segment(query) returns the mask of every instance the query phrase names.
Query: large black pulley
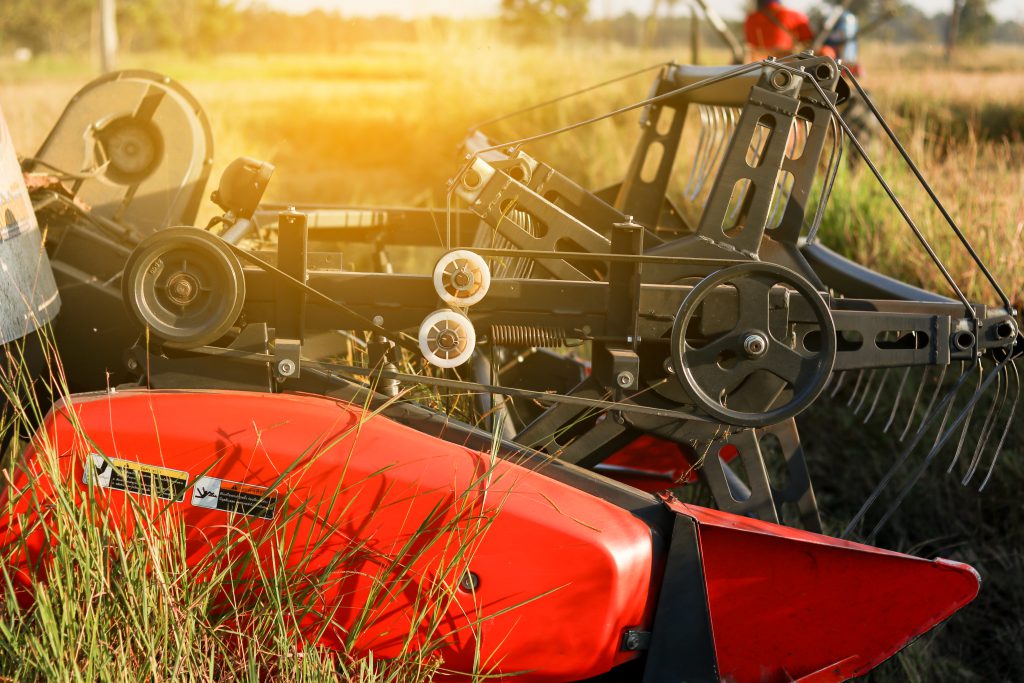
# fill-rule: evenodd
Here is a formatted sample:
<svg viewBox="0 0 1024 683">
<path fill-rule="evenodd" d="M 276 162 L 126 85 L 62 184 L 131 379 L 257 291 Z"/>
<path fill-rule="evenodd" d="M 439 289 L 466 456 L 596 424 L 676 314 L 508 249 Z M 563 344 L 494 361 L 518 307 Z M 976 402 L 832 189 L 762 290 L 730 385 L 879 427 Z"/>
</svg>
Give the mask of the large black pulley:
<svg viewBox="0 0 1024 683">
<path fill-rule="evenodd" d="M 237 258 L 220 238 L 206 231 L 193 227 L 174 227 L 159 231 L 139 243 L 127 261 L 122 282 L 124 299 L 129 309 L 136 319 L 171 348 L 192 348 L 208 344 L 225 335 L 237 320 L 245 301 L 245 283 L 242 268 Z"/>
<path fill-rule="evenodd" d="M 681 304 L 673 324 L 671 343 L 672 362 L 679 382 L 698 407 L 709 415 L 727 424 L 745 427 L 762 427 L 791 418 L 813 403 L 824 388 L 834 365 L 837 348 L 835 326 L 828 306 L 810 282 L 793 271 L 774 264 L 752 261 L 729 267 L 707 276 L 694 287 Z M 778 378 L 785 387 L 762 411 L 743 410 L 729 406 L 730 396 L 740 396 L 745 384 L 755 384 L 766 377 Z"/>
</svg>

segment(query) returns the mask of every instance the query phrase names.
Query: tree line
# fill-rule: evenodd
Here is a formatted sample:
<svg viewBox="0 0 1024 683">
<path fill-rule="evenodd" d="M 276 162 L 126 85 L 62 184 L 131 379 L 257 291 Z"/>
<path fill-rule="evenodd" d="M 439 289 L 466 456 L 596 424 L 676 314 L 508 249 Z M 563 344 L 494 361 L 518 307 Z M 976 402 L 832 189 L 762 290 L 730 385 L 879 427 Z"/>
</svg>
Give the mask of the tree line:
<svg viewBox="0 0 1024 683">
<path fill-rule="evenodd" d="M 587 19 L 589 0 L 502 0 L 500 15 L 490 20 L 459 20 L 443 17 L 404 19 L 393 17 L 355 17 L 319 10 L 299 15 L 272 9 L 259 3 L 242 4 L 236 0 L 117 0 L 117 22 L 122 52 L 140 52 L 164 50 L 197 53 L 238 52 L 336 52 L 370 41 L 410 42 L 458 34 L 469 23 L 483 23 L 510 40 L 535 42 L 562 39 L 613 41 L 625 45 L 665 46 L 686 42 L 690 35 L 690 16 L 684 11 L 685 2 L 668 0 L 651 5 L 663 11 L 652 14 L 626 13 L 615 18 Z M 94 44 L 98 26 L 95 0 L 4 0 L 0 18 L 0 52 L 26 47 L 37 53 L 82 53 Z M 888 41 L 943 42 L 950 23 L 948 13 L 929 16 L 904 1 L 881 3 L 877 0 L 857 0 L 855 7 L 866 14 L 883 5 L 897 8 L 871 36 Z M 1024 23 L 998 22 L 989 14 L 986 0 L 954 0 L 963 5 L 958 20 L 962 42 L 1024 42 Z M 738 22 L 731 24 L 735 34 L 742 35 Z"/>
</svg>

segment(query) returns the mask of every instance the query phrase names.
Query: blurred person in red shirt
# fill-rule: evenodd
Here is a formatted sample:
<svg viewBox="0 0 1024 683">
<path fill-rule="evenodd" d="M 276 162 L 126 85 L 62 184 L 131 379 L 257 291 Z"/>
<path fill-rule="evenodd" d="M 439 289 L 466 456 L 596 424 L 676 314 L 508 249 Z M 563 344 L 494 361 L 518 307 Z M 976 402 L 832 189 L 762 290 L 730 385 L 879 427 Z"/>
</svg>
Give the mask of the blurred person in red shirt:
<svg viewBox="0 0 1024 683">
<path fill-rule="evenodd" d="M 813 41 L 814 36 L 807 16 L 798 11 L 784 7 L 779 0 L 757 0 L 757 10 L 749 15 L 745 22 L 745 33 L 751 60 L 759 60 L 769 56 L 782 57 L 799 52 Z"/>
</svg>

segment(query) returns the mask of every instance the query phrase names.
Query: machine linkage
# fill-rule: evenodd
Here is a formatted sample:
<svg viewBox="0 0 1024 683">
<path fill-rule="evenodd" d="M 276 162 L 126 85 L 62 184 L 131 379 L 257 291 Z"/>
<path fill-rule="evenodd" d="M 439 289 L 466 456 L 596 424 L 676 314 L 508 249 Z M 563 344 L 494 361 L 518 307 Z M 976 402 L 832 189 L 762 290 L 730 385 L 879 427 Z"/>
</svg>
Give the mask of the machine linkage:
<svg viewBox="0 0 1024 683">
<path fill-rule="evenodd" d="M 668 65 L 660 70 L 647 100 L 558 131 L 501 144 L 476 130 L 465 140 L 466 159 L 449 184 L 449 209 L 260 205 L 273 166 L 244 157 L 228 167 L 213 198 L 225 211 L 205 229 L 194 227 L 196 198 L 163 206 L 157 231 L 131 212 L 149 176 L 130 177 L 133 189 L 90 212 L 37 193 L 38 210 L 56 217 L 50 250 L 59 282 L 102 270 L 83 297 L 126 304 L 131 317 L 109 325 L 107 352 L 82 363 L 118 365 L 116 379 L 161 387 L 221 386 L 265 391 L 314 390 L 326 382 L 394 398 L 413 385 L 477 395 L 481 423 L 498 428 L 509 443 L 601 472 L 642 436 L 671 445 L 727 511 L 821 529 L 795 418 L 827 394 L 905 443 L 894 470 L 926 447 L 925 466 L 958 434 L 951 472 L 961 460 L 965 485 L 978 473 L 990 448 L 987 483 L 1016 408 L 1021 381 L 1014 362 L 1022 350 L 1017 314 L 1002 296 L 996 307 L 968 301 L 912 222 L 907 220 L 958 296 L 947 298 L 883 276 L 834 254 L 815 239 L 846 142 L 869 160 L 836 108 L 859 84 L 833 60 L 806 54 L 727 70 Z M 530 143 L 609 116 L 641 109 L 639 141 L 622 181 L 591 191 L 526 151 Z M 405 245 L 437 255 L 430 272 L 396 273 L 388 248 Z M 789 485 L 774 485 L 762 451 L 767 439 L 784 459 Z M 371 269 L 346 269 L 346 256 L 369 251 Z M 193 120 L 192 143 L 203 154 L 205 119 Z M 170 85 L 157 107 L 189 101 Z M 338 360 L 355 339 L 363 361 Z M 890 475 L 851 525 L 852 530 L 895 475 Z M 77 182 L 70 195 L 100 192 L 86 180 Z M 971 424 L 979 434 L 973 450 L 963 448 Z M 126 226 L 122 232 L 93 229 L 96 223 Z M 71 116 L 55 134 L 70 135 Z"/>
</svg>

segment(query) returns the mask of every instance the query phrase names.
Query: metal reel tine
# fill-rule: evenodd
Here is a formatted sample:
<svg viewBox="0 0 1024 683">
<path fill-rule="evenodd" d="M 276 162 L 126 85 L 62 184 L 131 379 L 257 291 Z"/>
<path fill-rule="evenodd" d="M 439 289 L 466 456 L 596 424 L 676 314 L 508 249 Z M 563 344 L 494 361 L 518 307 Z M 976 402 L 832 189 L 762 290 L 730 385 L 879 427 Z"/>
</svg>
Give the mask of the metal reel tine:
<svg viewBox="0 0 1024 683">
<path fill-rule="evenodd" d="M 864 383 L 862 391 L 854 409 L 854 414 L 857 415 L 864 405 L 866 399 L 871 390 L 877 371 L 874 369 L 868 370 L 867 379 Z"/>
<path fill-rule="evenodd" d="M 936 418 L 937 413 L 928 412 L 921 427 L 916 431 L 912 438 L 869 496 L 848 524 L 840 537 L 846 539 L 860 523 L 916 448 L 920 442 L 926 430 Z M 965 372 L 939 402 L 940 409 L 951 403 L 969 376 Z"/>
<path fill-rule="evenodd" d="M 882 527 L 886 524 L 927 469 L 936 456 L 952 435 L 970 415 L 973 411 L 977 403 L 988 389 L 994 377 L 990 376 L 978 386 L 968 402 L 954 420 L 952 425 L 944 432 L 940 431 L 941 436 L 932 447 L 927 456 L 910 479 L 904 485 L 900 492 L 880 519 L 866 539 L 869 544 L 873 543 L 875 538 Z M 952 391 L 957 392 L 961 385 L 959 381 Z M 1004 361 L 997 370 L 1001 370 L 1006 361 Z M 975 365 L 980 365 L 979 361 L 975 361 Z M 961 382 L 966 375 L 961 376 Z"/>
<path fill-rule="evenodd" d="M 869 410 L 864 419 L 862 424 L 867 424 L 877 408 L 883 389 L 890 372 L 890 368 L 886 368 L 883 372 L 881 377 L 874 397 L 870 406 Z"/>
<path fill-rule="evenodd" d="M 911 371 L 911 367 L 907 366 L 904 371 L 898 387 L 888 419 L 883 429 L 883 433 L 887 433 L 893 424 L 898 410 L 903 392 Z"/>
<path fill-rule="evenodd" d="M 982 452 L 987 444 L 995 423 L 994 418 L 1001 410 L 1007 396 L 1008 382 L 1004 383 L 1003 378 L 1005 367 L 996 371 L 996 388 L 990 409 L 983 424 L 980 436 L 966 473 L 961 482 L 963 486 L 967 485 L 973 477 L 979 464 Z"/>
<path fill-rule="evenodd" d="M 1000 439 L 994 452 L 986 475 L 979 489 L 979 492 L 984 490 L 990 480 L 1014 418 L 1020 398 L 1021 390 L 1021 380 L 1019 371 L 1015 360 L 1010 362 L 1013 377 L 1015 381 L 1016 388 L 1014 392 L 1014 398 L 1003 430 Z M 1009 387 L 1010 381 L 1007 377 L 1007 391 L 1009 394 Z"/>
<path fill-rule="evenodd" d="M 865 371 L 862 369 L 858 371 L 857 377 L 851 394 L 851 395 L 846 404 L 848 407 L 852 405 L 856 397 L 858 391 L 862 383 Z"/>
<path fill-rule="evenodd" d="M 932 366 L 927 366 L 924 371 L 913 400 L 911 404 L 906 424 L 899 437 L 899 441 L 902 442 L 908 434 L 913 423 L 917 408 L 923 395 L 924 388 L 928 381 L 932 370 Z M 939 378 L 937 386 L 941 386 L 945 370 L 947 366 L 943 366 L 942 374 Z"/>
<path fill-rule="evenodd" d="M 694 155 L 694 161 L 690 171 L 684 191 L 685 196 L 692 201 L 695 197 L 693 190 L 697 183 L 697 179 L 701 172 L 702 160 L 705 155 L 705 151 L 709 143 L 709 131 L 710 125 L 707 110 L 707 105 L 698 105 L 698 112 L 700 124 L 700 132 L 696 151 Z"/>
<path fill-rule="evenodd" d="M 847 371 L 840 371 L 837 378 L 834 386 L 829 394 L 830 398 L 834 398 L 841 388 L 848 374 Z"/>
<path fill-rule="evenodd" d="M 721 124 L 718 129 L 719 133 L 715 149 L 714 165 L 717 166 L 733 134 L 736 120 L 732 109 L 728 108 L 716 108 L 716 112 L 720 118 Z"/>
<path fill-rule="evenodd" d="M 952 402 L 946 409 L 942 422 L 936 435 L 934 443 L 938 443 L 938 442 L 942 435 L 949 417 L 951 415 L 953 406 Z M 983 370 L 982 370 L 980 361 L 975 361 L 972 365 L 972 369 L 977 367 L 978 371 L 978 381 L 974 392 L 972 396 L 976 395 L 980 388 L 982 383 Z M 970 412 L 966 418 L 969 423 L 970 420 Z M 959 453 L 959 447 L 957 450 L 957 456 Z M 963 440 L 961 436 L 961 445 Z"/>
<path fill-rule="evenodd" d="M 924 429 L 925 420 L 931 414 L 942 388 L 949 365 L 944 365 L 941 370 L 930 400 L 927 407 L 922 416 L 922 423 L 918 430 Z M 961 376 L 958 382 L 958 386 L 965 377 L 963 370 L 963 362 L 960 363 L 961 372 Z M 907 426 L 909 428 L 913 421 L 913 413 L 911 413 L 911 418 Z M 901 442 L 903 437 L 901 436 Z"/>
<path fill-rule="evenodd" d="M 716 107 L 708 105 L 702 105 L 701 114 L 706 117 L 706 126 L 708 133 L 707 141 L 703 153 L 696 164 L 699 168 L 696 175 L 694 184 L 690 191 L 690 199 L 695 200 L 702 192 L 711 173 L 720 133 L 720 118 Z"/>
<path fill-rule="evenodd" d="M 972 407 L 968 412 L 964 421 L 960 436 L 958 440 L 956 451 L 954 453 L 952 462 L 947 472 L 951 472 L 953 468 L 958 461 L 966 439 L 969 427 L 973 418 L 975 408 L 978 401 L 974 401 Z M 973 398 L 980 390 L 984 373 L 983 366 L 980 361 L 976 364 L 979 369 L 978 382 Z"/>
</svg>

